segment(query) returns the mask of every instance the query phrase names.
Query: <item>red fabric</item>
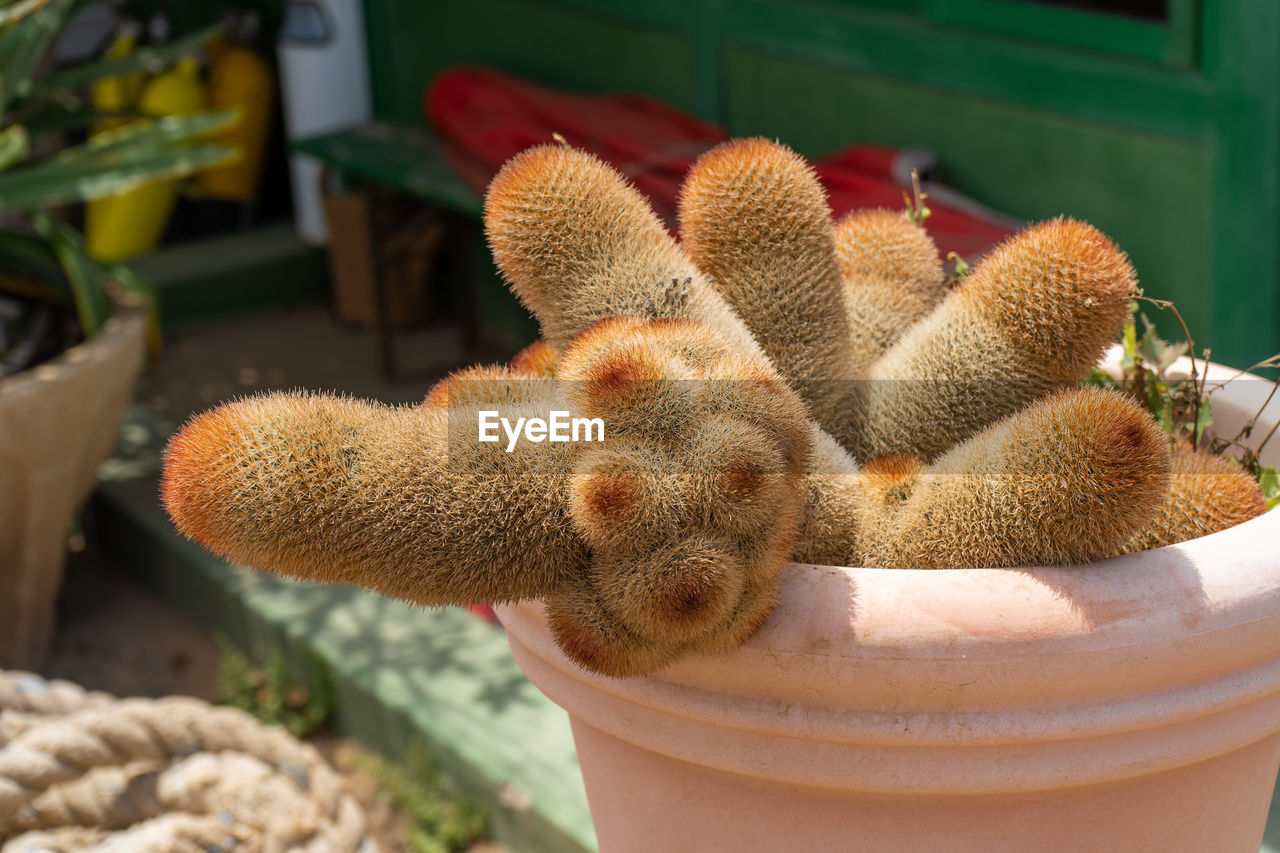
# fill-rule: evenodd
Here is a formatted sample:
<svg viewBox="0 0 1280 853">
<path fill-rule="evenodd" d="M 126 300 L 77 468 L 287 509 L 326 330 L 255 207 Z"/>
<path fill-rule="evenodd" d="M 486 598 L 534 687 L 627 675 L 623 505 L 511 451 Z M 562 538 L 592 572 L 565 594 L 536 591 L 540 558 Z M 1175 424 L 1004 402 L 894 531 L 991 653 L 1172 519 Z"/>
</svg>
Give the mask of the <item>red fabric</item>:
<svg viewBox="0 0 1280 853">
<path fill-rule="evenodd" d="M 853 145 L 830 154 L 813 165 L 828 194 L 828 200 L 835 216 L 839 217 L 852 210 L 870 208 L 904 209 L 906 205 L 902 189 L 894 183 L 891 171 L 896 149 L 869 145 Z M 931 214 L 926 222 L 926 228 L 944 257 L 953 252 L 966 259 L 973 260 L 1013 233 L 1008 227 L 973 215 L 955 210 L 932 199 L 925 199 Z"/>
<path fill-rule="evenodd" d="M 530 146 L 551 142 L 557 132 L 571 145 L 591 151 L 632 180 L 651 199 L 661 215 L 673 222 L 680 182 L 699 154 L 727 138 L 721 128 L 647 97 L 625 94 L 590 96 L 567 93 L 483 68 L 454 68 L 440 74 L 426 92 L 426 114 L 433 125 L 450 144 L 448 153 L 462 177 L 481 193 L 503 162 Z"/>
<path fill-rule="evenodd" d="M 484 604 L 472 604 L 466 608 L 480 619 L 495 624 L 499 623 L 496 613 L 490 605 Z"/>
<path fill-rule="evenodd" d="M 629 177 L 652 201 L 655 209 L 673 227 L 680 183 L 697 156 L 728 137 L 722 128 L 652 99 L 630 94 L 582 95 L 538 85 L 491 69 L 463 67 L 443 71 L 428 88 L 425 98 L 426 115 L 446 142 L 446 153 L 461 176 L 480 193 L 504 162 L 529 146 L 553 141 L 553 133 L 559 133 L 569 144 L 589 150 Z M 904 205 L 902 191 L 891 178 L 895 149 L 870 145 L 851 145 L 813 164 L 828 193 L 834 217 L 856 209 L 883 207 L 900 210 Z M 971 260 L 1011 233 L 1003 226 L 930 200 L 927 227 L 943 255 L 953 251 Z"/>
</svg>

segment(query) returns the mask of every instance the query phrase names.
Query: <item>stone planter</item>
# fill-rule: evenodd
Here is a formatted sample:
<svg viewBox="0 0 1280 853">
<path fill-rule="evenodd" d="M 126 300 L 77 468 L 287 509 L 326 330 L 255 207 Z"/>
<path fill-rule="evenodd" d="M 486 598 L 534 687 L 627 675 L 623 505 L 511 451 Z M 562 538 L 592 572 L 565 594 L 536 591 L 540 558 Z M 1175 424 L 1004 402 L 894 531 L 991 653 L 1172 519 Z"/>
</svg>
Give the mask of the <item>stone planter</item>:
<svg viewBox="0 0 1280 853">
<path fill-rule="evenodd" d="M 653 678 L 609 679 L 582 671 L 559 652 L 545 626 L 541 604 L 499 608 L 516 659 L 531 680 L 570 715 L 601 850 L 606 851 L 984 851 L 1199 851 L 1257 853 L 1280 760 L 1280 510 L 1206 538 L 1088 566 L 1010 570 L 903 571 L 790 565 L 781 601 L 770 621 L 744 646 L 726 655 L 685 659 Z M 1246 376 L 1214 395 L 1215 428 L 1230 435 L 1261 405 L 1271 385 Z M 1253 432 L 1259 438 L 1280 418 L 1280 394 Z M 1273 442 L 1265 461 L 1280 461 L 1280 446 Z M 1214 366 L 1211 380 L 1234 374 Z"/>
<path fill-rule="evenodd" d="M 68 524 L 94 486 L 98 466 L 115 445 L 122 417 L 143 358 L 147 320 L 142 312 L 129 309 L 109 319 L 99 335 L 34 368 L 0 380 L 0 668 L 29 668 L 37 666 L 46 654 L 53 625 L 54 607 L 64 567 Z"/>
</svg>

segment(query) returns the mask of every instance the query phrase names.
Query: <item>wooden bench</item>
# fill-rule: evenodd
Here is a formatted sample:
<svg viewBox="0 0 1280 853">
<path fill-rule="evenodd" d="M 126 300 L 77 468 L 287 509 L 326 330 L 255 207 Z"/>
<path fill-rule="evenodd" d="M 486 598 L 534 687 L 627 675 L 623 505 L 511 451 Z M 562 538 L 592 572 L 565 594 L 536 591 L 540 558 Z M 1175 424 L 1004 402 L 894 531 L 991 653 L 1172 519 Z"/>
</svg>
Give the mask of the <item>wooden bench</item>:
<svg viewBox="0 0 1280 853">
<path fill-rule="evenodd" d="M 389 193 L 412 197 L 451 216 L 479 220 L 483 207 L 483 198 L 457 175 L 445 157 L 440 138 L 426 128 L 383 122 L 374 122 L 291 143 L 291 151 L 316 158 L 346 186 L 359 190 L 367 199 L 365 225 L 370 248 L 379 246 L 384 232 L 375 213 L 378 195 Z M 387 381 L 394 381 L 399 373 L 390 313 L 389 289 L 375 262 L 373 278 L 374 298 L 374 323 L 380 372 Z M 454 290 L 463 334 L 463 346 L 469 350 L 478 338 L 475 294 L 465 285 Z"/>
</svg>

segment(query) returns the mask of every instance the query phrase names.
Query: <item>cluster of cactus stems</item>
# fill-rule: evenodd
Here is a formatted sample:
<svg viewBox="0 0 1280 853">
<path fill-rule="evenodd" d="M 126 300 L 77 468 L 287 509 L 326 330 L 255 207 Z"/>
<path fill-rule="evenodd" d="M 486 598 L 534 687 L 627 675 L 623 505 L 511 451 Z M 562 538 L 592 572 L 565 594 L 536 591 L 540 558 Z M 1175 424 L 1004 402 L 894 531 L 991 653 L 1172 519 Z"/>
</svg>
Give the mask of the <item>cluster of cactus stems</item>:
<svg viewBox="0 0 1280 853">
<path fill-rule="evenodd" d="M 1063 218 L 1031 226 L 992 251 L 952 288 L 926 230 L 898 213 L 866 210 L 832 223 L 823 191 L 805 160 L 778 143 L 752 138 L 725 143 L 698 159 L 681 192 L 678 243 L 633 186 L 597 158 L 564 145 L 534 147 L 510 161 L 489 187 L 484 218 L 493 256 L 512 289 L 537 318 L 545 336 L 504 366 L 462 370 L 434 387 L 419 406 L 391 407 L 328 395 L 276 394 L 232 402 L 192 419 L 169 444 L 162 499 L 181 532 L 236 562 L 311 580 L 356 584 L 424 605 L 545 598 L 550 627 L 563 650 L 584 667 L 613 676 L 651 673 L 686 653 L 723 651 L 741 643 L 770 616 L 785 562 L 939 569 L 1081 563 L 1177 542 L 1226 528 L 1264 511 L 1257 484 L 1232 461 L 1177 450 L 1143 407 L 1125 394 L 1077 387 L 1121 329 L 1138 285 L 1126 257 L 1108 238 L 1084 223 Z M 605 441 L 500 445 L 475 440 L 479 411 L 540 415 L 557 408 L 604 421 Z"/>
</svg>

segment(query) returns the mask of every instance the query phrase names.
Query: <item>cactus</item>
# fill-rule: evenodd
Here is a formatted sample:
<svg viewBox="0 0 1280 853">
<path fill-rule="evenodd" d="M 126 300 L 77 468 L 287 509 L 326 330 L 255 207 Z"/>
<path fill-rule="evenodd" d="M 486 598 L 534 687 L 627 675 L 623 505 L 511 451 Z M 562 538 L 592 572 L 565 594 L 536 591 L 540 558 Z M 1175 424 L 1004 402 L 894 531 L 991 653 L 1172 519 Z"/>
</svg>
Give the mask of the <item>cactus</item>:
<svg viewBox="0 0 1280 853">
<path fill-rule="evenodd" d="M 425 405 L 395 408 L 323 395 L 278 394 L 230 403 L 194 419 L 170 441 L 162 486 L 164 503 L 180 532 L 231 560 L 309 580 L 356 584 L 425 605 L 551 597 L 561 633 L 595 637 L 590 654 L 583 642 L 565 645 L 584 665 L 620 675 L 649 669 L 671 649 L 721 648 L 768 615 L 780 566 L 789 558 L 803 504 L 803 473 L 809 465 L 810 429 L 803 405 L 765 361 L 736 353 L 717 333 L 688 321 L 617 318 L 595 324 L 570 343 L 560 360 L 559 381 L 545 381 L 545 372 L 476 367 L 458 372 L 429 392 Z M 512 448 L 476 440 L 479 410 L 494 409 L 511 418 L 563 410 L 605 420 L 604 442 L 517 444 Z M 582 617 L 583 602 L 593 602 L 591 619 Z"/>
<path fill-rule="evenodd" d="M 915 325 L 873 365 L 860 385 L 859 430 L 848 447 L 860 460 L 891 453 L 908 453 L 932 459 L 989 424 L 1015 412 L 1051 391 L 1075 384 L 1088 374 L 1123 327 L 1129 301 L 1138 293 L 1134 273 L 1125 255 L 1106 237 L 1086 223 L 1060 218 L 1029 227 L 993 250 L 935 310 Z"/>
<path fill-rule="evenodd" d="M 946 284 L 937 248 L 923 228 L 899 213 L 885 210 L 854 211 L 835 224 L 834 234 L 841 272 L 850 334 L 851 364 L 855 375 L 861 375 L 913 324 L 928 314 L 945 295 Z"/>
<path fill-rule="evenodd" d="M 327 395 L 275 394 L 231 402 L 191 420 L 169 443 L 162 483 L 162 500 L 179 530 L 211 551 L 238 562 L 308 580 L 358 584 L 423 605 L 507 601 L 544 595 L 585 564 L 588 549 L 573 533 L 567 509 L 558 493 L 573 462 L 568 444 L 520 445 L 510 454 L 497 444 L 474 443 L 479 408 L 498 408 L 513 414 L 545 413 L 553 403 L 549 385 L 499 368 L 465 370 L 432 391 L 427 405 L 396 408 Z"/>
<path fill-rule="evenodd" d="M 617 172 L 591 154 L 564 146 L 549 145 L 530 148 L 509 161 L 492 181 L 485 198 L 484 222 L 494 261 L 517 296 L 537 318 L 548 343 L 559 348 L 594 322 L 617 314 L 644 318 L 688 318 L 706 324 L 726 337 L 739 352 L 762 355 L 746 327 L 682 252 L 643 196 Z"/>
<path fill-rule="evenodd" d="M 1030 565 L 1083 563 L 1111 556 L 1154 517 L 1168 489 L 1170 464 L 1167 438 L 1147 411 L 1128 396 L 1095 388 L 1058 392 L 1009 417 L 949 451 L 924 471 L 912 472 L 906 465 L 879 480 L 883 494 L 900 506 L 885 513 L 888 521 L 866 529 L 863 563 L 890 568 L 1012 567 Z"/>
<path fill-rule="evenodd" d="M 1125 552 L 1129 553 L 1152 549 L 1200 537 L 1221 531 L 1262 514 L 1266 509 L 1259 483 L 1236 460 L 1183 448 L 1173 450 L 1170 489 L 1156 517 L 1139 531 L 1126 545 Z"/>
<path fill-rule="evenodd" d="M 544 341 L 538 340 L 527 346 L 516 354 L 512 359 L 509 365 L 511 370 L 536 376 L 547 379 L 551 379 L 555 377 L 560 355 L 557 349 Z"/>
<path fill-rule="evenodd" d="M 497 265 L 547 336 L 519 353 L 509 366 L 461 370 L 429 391 L 422 406 L 395 408 L 324 395 L 274 395 L 233 402 L 192 420 L 173 440 L 166 456 L 163 499 L 180 531 L 230 559 L 306 579 L 354 583 L 422 604 L 545 598 L 550 628 L 565 654 L 588 669 L 618 677 L 653 672 L 686 653 L 723 651 L 741 644 L 772 613 L 784 561 L 905 568 L 991 567 L 1084 562 L 1219 530 L 1262 511 L 1257 485 L 1230 463 L 1182 451 L 1170 459 L 1167 439 L 1144 408 L 1119 393 L 1074 389 L 1121 327 L 1136 285 L 1126 257 L 1085 223 L 1059 219 L 1029 228 L 992 252 L 953 292 L 946 293 L 936 249 L 920 226 L 885 211 L 857 213 L 832 226 L 814 176 L 793 152 L 762 139 L 722 145 L 699 160 L 680 198 L 687 257 L 633 186 L 597 158 L 562 146 L 535 147 L 507 163 L 486 194 L 485 225 Z M 487 444 L 475 440 L 479 410 L 497 409 L 507 418 L 560 409 L 605 422 L 604 442 Z M 809 410 L 780 374 L 808 393 Z"/>
<path fill-rule="evenodd" d="M 616 626 L 605 632 L 599 616 L 576 624 L 571 614 L 582 611 L 581 593 L 557 611 L 557 633 L 575 638 L 562 644 L 566 649 L 595 649 L 579 662 L 599 667 L 599 660 L 644 662 L 653 650 L 599 652 L 603 638 L 640 638 L 641 645 L 678 643 L 684 651 L 717 648 L 744 623 L 757 624 L 772 606 L 778 572 L 790 556 L 804 503 L 803 477 L 810 464 L 811 432 L 803 405 L 767 362 L 738 354 L 718 334 L 688 321 L 617 318 L 592 326 L 565 349 L 558 374 L 575 412 L 606 417 L 610 436 L 605 445 L 582 450 L 569 485 L 570 516 L 591 550 L 590 591 Z"/>
<path fill-rule="evenodd" d="M 825 192 L 807 162 L 785 146 L 760 138 L 729 140 L 699 157 L 680 189 L 679 212 L 682 244 L 691 259 L 737 312 L 778 369 L 809 404 L 814 419 L 837 436 L 846 433 L 848 382 L 858 370 L 841 281 L 841 273 Z"/>
<path fill-rule="evenodd" d="M 578 582 L 548 596 L 545 603 L 548 625 L 557 644 L 568 657 L 586 669 L 603 674 L 618 677 L 642 675 L 658 671 L 681 654 L 679 643 L 646 640 L 629 630 L 607 610 L 592 586 L 590 576 L 584 574 Z"/>
<path fill-rule="evenodd" d="M 858 465 L 830 435 L 815 429 L 813 462 L 807 478 L 805 510 L 792 559 L 799 562 L 823 565 L 844 566 L 860 565 L 863 533 L 868 512 L 867 499 Z"/>
</svg>

